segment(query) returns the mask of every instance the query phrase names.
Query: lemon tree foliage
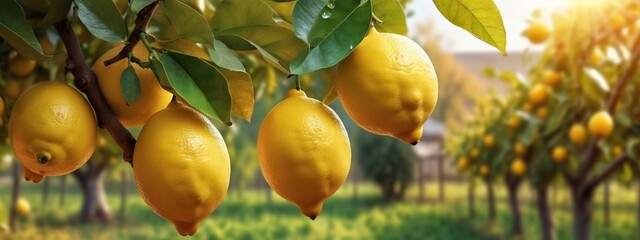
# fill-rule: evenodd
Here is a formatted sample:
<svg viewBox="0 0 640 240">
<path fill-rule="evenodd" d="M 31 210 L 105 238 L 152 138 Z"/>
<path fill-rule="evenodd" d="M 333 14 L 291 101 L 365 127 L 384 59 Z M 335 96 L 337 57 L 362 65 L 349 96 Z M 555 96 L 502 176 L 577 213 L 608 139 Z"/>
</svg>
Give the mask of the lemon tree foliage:
<svg viewBox="0 0 640 240">
<path fill-rule="evenodd" d="M 136 182 L 147 205 L 174 225 L 180 235 L 194 235 L 198 228 L 198 223 L 216 209 L 227 192 L 231 176 L 230 164 L 237 153 L 230 154 L 219 129 L 227 135 L 234 135 L 228 126 L 237 119 L 252 120 L 255 102 L 279 88 L 291 89 L 285 98 L 268 113 L 256 137 L 258 164 L 271 187 L 280 195 L 300 207 L 303 214 L 313 219 L 319 216 L 324 200 L 331 196 L 345 181 L 351 165 L 351 148 L 346 130 L 338 116 L 324 103 L 306 96 L 302 88 L 310 93 L 323 92 L 317 86 L 328 85 L 326 103 L 337 97 L 341 99 L 349 115 L 363 129 L 379 135 L 390 135 L 413 145 L 422 139 L 422 126 L 431 115 L 438 98 L 438 80 L 428 55 L 406 36 L 407 26 L 403 7 L 407 1 L 360 0 L 348 1 L 324 0 L 273 1 L 265 0 L 215 0 L 203 1 L 181 0 L 7 0 L 0 3 L 0 70 L 3 87 L 2 121 L 10 119 L 7 129 L 12 149 L 23 166 L 26 178 L 38 183 L 43 177 L 72 173 L 79 181 L 87 199 L 82 205 L 88 216 L 107 216 L 108 208 L 87 201 L 101 201 L 100 172 L 114 164 L 112 158 L 119 146 L 123 159 L 133 165 Z M 501 18 L 493 2 L 483 1 L 468 11 L 443 11 L 447 18 L 459 26 L 461 19 L 473 17 L 482 27 L 462 25 L 481 39 L 504 50 Z M 405 163 L 413 157 L 410 145 L 386 137 L 393 146 L 387 150 L 402 152 Z M 410 164 L 403 163 L 396 180 L 403 184 L 410 178 Z M 395 115 L 392 121 L 385 121 L 380 116 Z M 277 79 L 290 75 L 286 83 Z M 436 6 L 442 10 L 444 5 L 436 1 Z M 103 138 L 108 131 L 112 141 Z"/>
</svg>

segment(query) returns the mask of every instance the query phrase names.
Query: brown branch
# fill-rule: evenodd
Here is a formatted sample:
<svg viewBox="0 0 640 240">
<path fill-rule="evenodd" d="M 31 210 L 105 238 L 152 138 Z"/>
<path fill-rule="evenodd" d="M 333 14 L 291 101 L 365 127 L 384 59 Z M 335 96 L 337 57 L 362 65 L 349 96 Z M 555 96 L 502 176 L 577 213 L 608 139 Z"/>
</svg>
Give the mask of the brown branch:
<svg viewBox="0 0 640 240">
<path fill-rule="evenodd" d="M 117 117 L 112 111 L 108 105 L 97 84 L 97 78 L 95 74 L 91 69 L 87 63 L 77 38 L 74 33 L 72 27 L 66 18 L 62 21 L 54 24 L 67 51 L 68 56 L 66 69 L 74 75 L 74 84 L 81 92 L 85 93 L 96 114 L 98 126 L 106 129 L 118 144 L 122 150 L 124 160 L 132 165 L 133 157 L 133 153 L 136 141 L 129 131 L 121 124 Z"/>
<path fill-rule="evenodd" d="M 121 51 L 117 55 L 112 58 L 108 60 L 104 61 L 105 66 L 108 66 L 120 60 L 127 58 L 133 49 L 140 40 L 140 33 L 145 32 L 153 14 L 159 3 L 159 0 L 156 0 L 140 10 L 137 14 L 134 27 L 128 38 L 127 42 Z"/>
<path fill-rule="evenodd" d="M 612 163 L 602 172 L 587 183 L 586 188 L 587 190 L 594 189 L 599 184 L 604 181 L 608 178 L 623 164 L 628 160 L 628 154 L 624 154 L 619 157 Z"/>
</svg>

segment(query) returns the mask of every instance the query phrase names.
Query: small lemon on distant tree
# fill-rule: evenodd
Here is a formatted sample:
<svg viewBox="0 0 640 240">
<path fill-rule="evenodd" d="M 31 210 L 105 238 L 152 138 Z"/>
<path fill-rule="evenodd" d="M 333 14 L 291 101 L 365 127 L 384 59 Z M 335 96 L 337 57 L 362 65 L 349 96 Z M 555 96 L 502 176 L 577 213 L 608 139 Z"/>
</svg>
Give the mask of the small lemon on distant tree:
<svg viewBox="0 0 640 240">
<path fill-rule="evenodd" d="M 473 147 L 470 151 L 470 155 L 472 159 L 475 159 L 479 157 L 480 153 L 479 149 L 475 147 Z"/>
<path fill-rule="evenodd" d="M 532 20 L 530 23 L 529 27 L 523 32 L 523 35 L 528 38 L 531 43 L 537 44 L 545 42 L 549 37 L 551 33 L 550 28 L 544 21 L 540 20 Z"/>
<path fill-rule="evenodd" d="M 553 148 L 552 153 L 552 159 L 557 163 L 564 163 L 567 158 L 568 154 L 567 149 L 563 146 L 557 146 Z"/>
<path fill-rule="evenodd" d="M 458 164 L 457 166 L 460 171 L 462 171 L 467 170 L 469 166 L 469 162 L 467 158 L 463 157 L 458 160 Z"/>
<path fill-rule="evenodd" d="M 516 176 L 520 177 L 525 175 L 526 171 L 526 164 L 522 159 L 518 158 L 519 159 L 514 160 L 511 165 L 511 172 Z"/>
<path fill-rule="evenodd" d="M 547 108 L 543 106 L 543 107 L 538 108 L 536 111 L 536 115 L 538 119 L 544 120 L 548 117 L 549 113 L 548 108 Z"/>
<path fill-rule="evenodd" d="M 508 127 L 512 129 L 517 129 L 521 125 L 521 121 L 519 117 L 516 115 L 514 115 L 510 117 L 507 123 Z"/>
<path fill-rule="evenodd" d="M 485 164 L 483 164 L 480 168 L 480 174 L 483 176 L 487 176 L 489 173 L 489 167 Z"/>
<path fill-rule="evenodd" d="M 595 48 L 592 52 L 589 59 L 589 64 L 594 66 L 599 64 L 603 61 L 605 57 L 604 54 L 600 48 Z"/>
<path fill-rule="evenodd" d="M 9 72 L 18 77 L 25 77 L 30 74 L 34 70 L 36 65 L 36 61 L 30 59 L 19 54 L 14 57 L 10 59 L 9 58 L 8 65 Z"/>
<path fill-rule="evenodd" d="M 525 145 L 519 142 L 515 145 L 515 152 L 518 156 L 522 156 L 526 153 L 526 149 Z"/>
<path fill-rule="evenodd" d="M 3 89 L 4 96 L 5 96 L 9 99 L 15 100 L 15 99 L 19 97 L 22 92 L 20 81 L 16 79 L 11 77 L 11 78 L 6 79 L 5 82 Z"/>
<path fill-rule="evenodd" d="M 31 210 L 30 204 L 25 198 L 19 197 L 16 203 L 16 213 L 20 216 L 25 216 L 29 214 Z"/>
<path fill-rule="evenodd" d="M 560 73 L 552 69 L 548 69 L 543 72 L 543 74 L 542 79 L 545 84 L 551 87 L 554 87 L 559 85 L 562 79 L 562 77 Z"/>
<path fill-rule="evenodd" d="M 410 39 L 401 35 L 390 33 L 380 33 L 375 28 L 371 28 L 366 36 L 353 52 L 338 65 L 336 76 L 336 89 L 341 102 L 349 116 L 361 127 L 368 131 L 376 134 L 392 136 L 414 146 L 422 137 L 423 126 L 435 108 L 438 96 L 438 81 L 434 67 L 429 57 L 421 47 Z"/>
<path fill-rule="evenodd" d="M 538 105 L 542 104 L 546 101 L 548 97 L 550 92 L 549 88 L 545 85 L 539 83 L 534 85 L 531 89 L 529 93 L 529 97 L 530 101 L 533 105 Z"/>
<path fill-rule="evenodd" d="M 608 22 L 608 26 L 615 31 L 621 30 L 621 29 L 625 27 L 627 20 L 623 13 L 618 11 L 614 11 L 609 14 Z"/>
<path fill-rule="evenodd" d="M 607 138 L 613 131 L 614 127 L 614 123 L 612 118 L 608 112 L 603 110 L 598 112 L 591 116 L 590 120 L 588 125 L 590 134 L 597 138 Z"/>
<path fill-rule="evenodd" d="M 484 145 L 489 148 L 492 148 L 495 144 L 495 137 L 492 135 L 486 135 L 483 140 L 484 141 Z"/>
<path fill-rule="evenodd" d="M 533 106 L 529 103 L 528 102 L 524 104 L 523 103 L 522 110 L 529 113 L 533 110 Z"/>
<path fill-rule="evenodd" d="M 618 157 L 622 156 L 622 155 L 624 152 L 623 148 L 619 145 L 614 145 L 612 148 L 612 155 L 614 158 L 618 158 Z"/>
<path fill-rule="evenodd" d="M 582 124 L 577 123 L 572 125 L 569 132 L 569 138 L 571 142 L 577 145 L 582 145 L 586 142 L 587 138 L 587 132 L 585 128 Z"/>
</svg>

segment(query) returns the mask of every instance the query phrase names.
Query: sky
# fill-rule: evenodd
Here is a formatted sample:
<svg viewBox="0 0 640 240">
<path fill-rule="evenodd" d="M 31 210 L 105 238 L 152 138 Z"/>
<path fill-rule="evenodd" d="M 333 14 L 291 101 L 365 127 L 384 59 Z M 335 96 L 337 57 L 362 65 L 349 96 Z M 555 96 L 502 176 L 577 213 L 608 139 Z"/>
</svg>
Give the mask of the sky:
<svg viewBox="0 0 640 240">
<path fill-rule="evenodd" d="M 447 42 L 447 48 L 452 52 L 474 52 L 497 51 L 491 46 L 475 38 L 471 34 L 452 24 L 440 14 L 432 0 L 415 0 L 406 6 L 406 11 L 413 11 L 413 15 L 408 18 L 409 32 L 410 37 L 415 31 L 415 26 L 420 23 L 425 23 L 429 21 L 434 21 L 438 33 L 442 34 Z M 494 0 L 501 13 L 507 34 L 507 53 L 514 51 L 522 51 L 526 48 L 531 46 L 527 39 L 520 35 L 527 26 L 527 20 L 535 9 L 552 10 L 563 5 L 566 0 Z"/>
</svg>

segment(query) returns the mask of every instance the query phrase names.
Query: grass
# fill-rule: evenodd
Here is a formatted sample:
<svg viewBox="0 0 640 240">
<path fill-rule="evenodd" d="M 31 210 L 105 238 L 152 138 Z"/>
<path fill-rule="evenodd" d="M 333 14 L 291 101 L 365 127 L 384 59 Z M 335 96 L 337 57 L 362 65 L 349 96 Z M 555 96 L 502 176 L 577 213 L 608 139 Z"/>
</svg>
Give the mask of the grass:
<svg viewBox="0 0 640 240">
<path fill-rule="evenodd" d="M 435 201 L 435 185 L 428 185 L 427 192 L 429 201 L 422 203 L 416 202 L 417 187 L 410 188 L 407 201 L 390 204 L 382 203 L 376 188 L 370 185 L 360 185 L 357 202 L 352 198 L 352 185 L 346 185 L 333 197 L 328 200 L 321 215 L 314 222 L 307 219 L 295 207 L 274 194 L 272 203 L 267 202 L 265 191 L 246 191 L 241 195 L 230 193 L 219 208 L 208 218 L 203 221 L 194 239 L 511 239 L 508 234 L 510 219 L 504 187 L 497 187 L 498 219 L 492 224 L 488 222 L 483 186 L 477 187 L 477 215 L 475 219 L 468 219 L 466 200 L 466 185 L 450 183 L 447 187 L 447 199 L 442 203 Z M 24 195 L 32 204 L 32 215 L 19 218 L 18 229 L 13 235 L 3 235 L 15 239 L 176 239 L 178 235 L 171 224 L 159 217 L 149 209 L 135 192 L 130 193 L 125 222 L 115 221 L 111 224 L 78 224 L 76 217 L 81 205 L 81 196 L 73 180 L 69 179 L 70 189 L 65 206 L 59 206 L 57 187 L 58 181 L 53 181 L 49 199 L 45 205 L 41 204 L 41 186 L 25 183 L 21 189 Z M 596 198 L 593 230 L 595 239 L 638 239 L 635 214 L 635 190 L 618 187 L 612 187 L 612 225 L 608 228 L 603 227 L 600 196 Z M 571 239 L 571 215 L 568 195 L 562 192 L 566 188 L 558 188 L 553 195 L 552 204 L 556 221 L 558 239 Z M 532 192 L 525 188 L 521 192 L 525 233 L 528 239 L 540 239 L 537 211 L 535 211 Z M 119 209 L 118 183 L 109 183 L 106 188 L 109 193 L 108 201 L 115 216 Z M 0 183 L 0 201 L 6 205 L 10 195 L 10 185 Z"/>
</svg>

